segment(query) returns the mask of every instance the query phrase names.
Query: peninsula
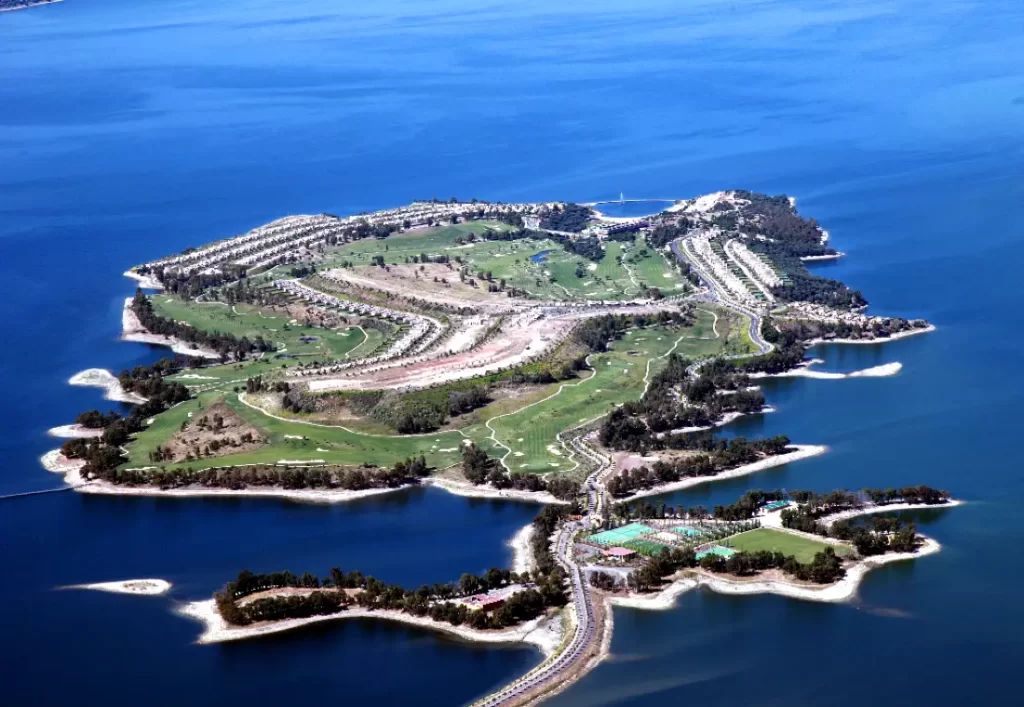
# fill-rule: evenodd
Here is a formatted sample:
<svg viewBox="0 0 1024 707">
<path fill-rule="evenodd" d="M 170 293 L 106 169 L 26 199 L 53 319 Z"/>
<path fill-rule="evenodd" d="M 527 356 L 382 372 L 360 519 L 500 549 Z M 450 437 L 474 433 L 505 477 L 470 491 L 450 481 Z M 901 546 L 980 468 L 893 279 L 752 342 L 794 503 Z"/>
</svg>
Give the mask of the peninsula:
<svg viewBox="0 0 1024 707">
<path fill-rule="evenodd" d="M 104 388 L 108 398 L 133 404 L 128 411 L 87 410 L 72 421 L 55 421 L 52 435 L 70 438 L 42 460 L 80 493 L 177 496 L 266 495 L 312 502 L 337 502 L 429 484 L 456 494 L 535 501 L 542 506 L 535 522 L 516 536 L 514 567 L 415 589 L 387 584 L 358 572 L 332 569 L 327 575 L 243 572 L 212 599 L 183 610 L 207 625 L 201 641 L 233 640 L 327 619 L 371 615 L 443 630 L 473 640 L 534 642 L 547 658 L 528 675 L 478 702 L 482 705 L 524 704 L 561 689 L 604 655 L 611 632 L 610 605 L 666 606 L 677 593 L 701 584 L 736 594 L 767 590 L 824 602 L 848 599 L 871 566 L 937 551 L 937 544 L 891 516 L 854 526 L 848 517 L 884 510 L 955 505 L 947 493 L 924 486 L 855 492 L 750 492 L 731 507 L 659 508 L 637 499 L 799 461 L 828 451 L 811 440 L 723 438 L 716 431 L 736 418 L 772 411 L 756 380 L 777 375 L 856 379 L 899 374 L 899 361 L 841 374 L 812 371 L 805 349 L 819 342 L 874 344 L 933 330 L 927 321 L 870 315 L 862 293 L 808 271 L 806 263 L 841 255 L 828 245 L 828 234 L 786 197 L 731 191 L 664 203 L 664 210 L 642 218 L 607 218 L 596 204 L 430 200 L 395 209 L 345 217 L 326 214 L 286 217 L 244 233 L 134 267 L 126 273 L 141 287 L 124 303 L 124 338 L 171 348 L 176 355 L 119 373 L 90 368 L 70 382 Z"/>
</svg>

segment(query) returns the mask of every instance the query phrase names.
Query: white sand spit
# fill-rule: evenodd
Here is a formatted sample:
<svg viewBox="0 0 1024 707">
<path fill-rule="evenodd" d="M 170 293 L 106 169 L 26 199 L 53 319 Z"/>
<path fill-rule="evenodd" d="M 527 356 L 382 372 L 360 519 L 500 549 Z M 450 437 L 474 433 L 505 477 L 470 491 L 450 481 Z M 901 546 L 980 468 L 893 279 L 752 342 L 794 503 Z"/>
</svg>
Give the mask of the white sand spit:
<svg viewBox="0 0 1024 707">
<path fill-rule="evenodd" d="M 478 631 L 463 626 L 457 627 L 450 624 L 397 611 L 352 608 L 332 615 L 286 620 L 245 627 L 232 627 L 225 622 L 216 610 L 214 599 L 188 603 L 179 609 L 179 614 L 198 620 L 204 624 L 204 630 L 197 642 L 203 644 L 217 643 L 251 638 L 280 632 L 317 622 L 358 618 L 371 618 L 397 622 L 435 630 L 471 641 L 493 643 L 523 642 L 535 645 L 547 656 L 556 649 L 561 639 L 560 622 L 557 615 L 553 617 L 543 616 L 514 628 L 497 631 Z"/>
<path fill-rule="evenodd" d="M 80 589 L 127 594 L 153 596 L 166 594 L 172 586 L 170 582 L 162 579 L 134 579 L 122 581 L 71 585 L 63 587 L 61 589 Z"/>
<path fill-rule="evenodd" d="M 101 436 L 103 433 L 103 429 L 99 429 L 89 428 L 79 424 L 71 424 L 51 428 L 46 432 L 50 436 L 60 438 L 92 438 Z"/>
<path fill-rule="evenodd" d="M 466 481 L 459 481 L 452 479 L 437 477 L 425 479 L 423 484 L 437 487 L 455 495 L 470 497 L 517 500 L 546 504 L 563 504 L 567 503 L 556 498 L 548 492 L 535 492 L 511 489 L 498 489 L 485 485 L 476 486 Z"/>
<path fill-rule="evenodd" d="M 136 404 L 146 402 L 145 398 L 137 394 L 128 392 L 124 390 L 116 376 L 106 369 L 92 368 L 80 372 L 71 377 L 68 381 L 70 385 L 102 388 L 105 392 L 104 398 L 108 400 Z"/>
<path fill-rule="evenodd" d="M 794 450 L 784 454 L 771 456 L 755 462 L 722 472 L 713 476 L 685 478 L 679 481 L 639 492 L 620 500 L 628 501 L 638 498 L 659 495 L 684 489 L 706 483 L 740 477 L 789 463 L 820 455 L 828 451 L 828 447 L 823 445 L 790 445 L 789 449 Z"/>
</svg>

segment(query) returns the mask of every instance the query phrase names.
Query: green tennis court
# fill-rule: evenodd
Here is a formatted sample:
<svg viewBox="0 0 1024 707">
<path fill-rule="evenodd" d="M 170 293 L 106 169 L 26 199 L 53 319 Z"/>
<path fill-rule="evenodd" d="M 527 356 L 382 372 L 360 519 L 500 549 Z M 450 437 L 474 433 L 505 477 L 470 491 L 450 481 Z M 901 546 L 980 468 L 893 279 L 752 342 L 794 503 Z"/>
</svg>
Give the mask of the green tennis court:
<svg viewBox="0 0 1024 707">
<path fill-rule="evenodd" d="M 587 539 L 591 542 L 604 546 L 623 545 L 635 538 L 655 532 L 655 529 L 639 523 L 632 523 L 621 527 L 608 530 L 592 535 Z"/>
</svg>

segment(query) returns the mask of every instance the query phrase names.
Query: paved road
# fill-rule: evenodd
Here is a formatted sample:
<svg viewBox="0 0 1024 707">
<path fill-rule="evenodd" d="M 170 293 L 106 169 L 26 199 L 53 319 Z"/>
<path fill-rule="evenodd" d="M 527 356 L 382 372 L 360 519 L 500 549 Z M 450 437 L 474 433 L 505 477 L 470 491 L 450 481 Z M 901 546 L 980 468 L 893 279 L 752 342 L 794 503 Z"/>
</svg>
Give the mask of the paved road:
<svg viewBox="0 0 1024 707">
<path fill-rule="evenodd" d="M 578 436 L 569 442 L 579 453 L 598 463 L 598 468 L 583 482 L 587 492 L 587 513 L 582 520 L 566 523 L 559 529 L 555 539 L 555 559 L 565 571 L 571 585 L 572 597 L 571 605 L 576 616 L 576 625 L 572 638 L 565 649 L 521 678 L 495 693 L 475 703 L 475 707 L 489 707 L 518 704 L 530 695 L 532 699 L 557 686 L 564 680 L 563 674 L 589 656 L 592 645 L 598 639 L 592 595 L 583 572 L 573 557 L 574 536 L 578 532 L 591 528 L 593 520 L 599 518 L 600 509 L 604 502 L 604 488 L 599 479 L 601 475 L 608 467 L 609 461 L 585 445 Z"/>
<path fill-rule="evenodd" d="M 568 442 L 580 456 L 588 458 L 597 465 L 595 470 L 584 482 L 587 498 L 587 509 L 584 519 L 565 524 L 557 532 L 555 542 L 555 558 L 565 570 L 571 585 L 573 610 L 576 616 L 576 627 L 568 646 L 550 659 L 511 684 L 475 703 L 474 707 L 493 707 L 514 705 L 534 700 L 558 685 L 565 679 L 565 673 L 589 656 L 594 641 L 598 639 L 591 592 L 583 572 L 573 557 L 573 538 L 577 532 L 592 528 L 595 521 L 599 522 L 602 507 L 606 501 L 602 477 L 610 467 L 610 460 L 602 456 L 584 443 L 581 436 L 576 436 Z M 749 318 L 750 336 L 761 355 L 774 350 L 774 346 L 762 338 L 761 331 L 762 316 L 758 311 L 732 301 L 717 288 L 714 280 L 684 256 L 678 240 L 671 243 L 672 252 L 679 259 L 690 264 L 697 273 L 707 290 L 691 297 L 691 301 L 704 301 L 724 307 Z M 690 367 L 695 371 L 703 361 Z"/>
</svg>

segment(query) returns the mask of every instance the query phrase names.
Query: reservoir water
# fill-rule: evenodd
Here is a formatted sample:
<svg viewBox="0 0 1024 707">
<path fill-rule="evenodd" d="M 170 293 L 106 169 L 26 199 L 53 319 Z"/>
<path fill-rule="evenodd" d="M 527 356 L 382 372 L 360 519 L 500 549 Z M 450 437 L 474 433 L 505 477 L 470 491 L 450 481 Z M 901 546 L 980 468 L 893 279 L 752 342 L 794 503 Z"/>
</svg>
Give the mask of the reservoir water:
<svg viewBox="0 0 1024 707">
<path fill-rule="evenodd" d="M 879 699 L 928 705 L 1014 704 L 1024 616 L 1015 588 L 1024 580 L 1024 477 L 1017 418 L 1023 402 L 1019 274 L 1024 266 L 1024 65 L 1019 61 L 1024 9 L 1012 0 L 936 4 L 925 0 L 620 2 L 602 0 L 559 7 L 533 0 L 511 5 L 383 0 L 370 7 L 317 0 L 131 3 L 126 0 L 70 1 L 0 16 L 0 314 L 6 326 L 0 380 L 4 394 L 0 495 L 58 486 L 36 460 L 56 443 L 44 431 L 103 401 L 95 390 L 67 387 L 67 377 L 92 365 L 116 370 L 157 358 L 164 352 L 118 341 L 121 303 L 133 288 L 120 274 L 133 263 L 245 230 L 287 213 L 355 213 L 431 197 L 592 201 L 625 193 L 680 198 L 734 187 L 794 195 L 802 212 L 821 220 L 846 258 L 814 268 L 864 291 L 875 312 L 928 317 L 937 332 L 876 347 L 820 346 L 825 370 L 849 371 L 900 360 L 905 368 L 894 378 L 766 381 L 764 393 L 778 412 L 739 421 L 728 434 L 787 434 L 795 441 L 830 445 L 824 456 L 740 480 L 707 485 L 665 498 L 670 503 L 717 504 L 755 487 L 834 488 L 923 483 L 948 488 L 968 506 L 914 516 L 945 548 L 939 555 L 873 572 L 849 606 L 816 605 L 779 598 L 688 594 L 667 612 L 616 611 L 612 658 L 549 704 L 579 706 L 702 703 L 859 705 Z M 0 502 L 0 595 L 4 704 L 212 705 L 342 697 L 386 704 L 460 705 L 528 669 L 539 657 L 531 648 L 470 646 L 424 632 L 370 622 L 341 622 L 230 646 L 193 646 L 198 626 L 173 614 L 175 602 L 204 597 L 240 570 L 356 568 L 407 584 L 437 581 L 508 562 L 507 539 L 536 512 L 533 506 L 461 499 L 436 490 L 419 490 L 342 506 L 323 507 L 264 500 L 106 499 L 65 493 Z M 161 576 L 177 584 L 168 599 L 54 591 L 61 584 Z"/>
</svg>

